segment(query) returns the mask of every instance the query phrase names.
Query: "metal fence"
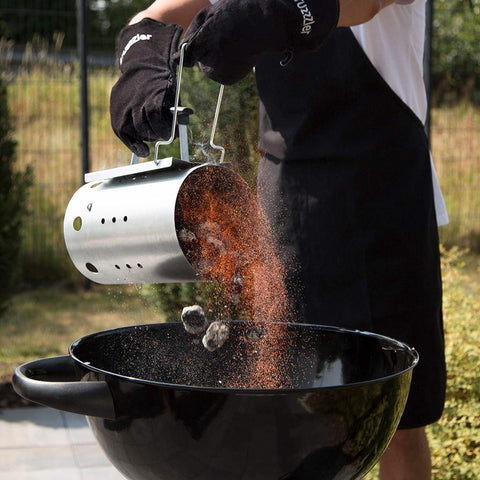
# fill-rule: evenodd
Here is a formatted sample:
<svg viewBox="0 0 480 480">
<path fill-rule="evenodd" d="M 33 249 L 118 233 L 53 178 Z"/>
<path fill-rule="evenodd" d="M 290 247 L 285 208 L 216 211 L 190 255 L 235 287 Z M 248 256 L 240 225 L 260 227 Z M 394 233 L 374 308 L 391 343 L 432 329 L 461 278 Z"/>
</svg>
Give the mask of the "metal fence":
<svg viewBox="0 0 480 480">
<path fill-rule="evenodd" d="M 8 25 L 15 25 L 14 35 L 17 40 L 11 40 L 8 35 L 0 39 L 0 61 L 2 77 L 7 84 L 9 108 L 13 119 L 17 146 L 17 167 L 22 170 L 27 164 L 33 166 L 34 182 L 29 199 L 30 213 L 24 230 L 23 265 L 24 281 L 34 283 L 54 280 L 73 274 L 63 241 L 63 213 L 70 197 L 82 182 L 84 171 L 93 168 L 102 168 L 128 159 L 128 152 L 109 129 L 108 108 L 108 94 L 115 78 L 113 49 L 88 58 L 87 52 L 97 46 L 87 44 L 86 2 L 59 1 L 37 2 L 19 2 L 0 7 L 0 19 Z M 27 39 L 23 44 L 18 38 Z"/>
<path fill-rule="evenodd" d="M 63 242 L 63 213 L 70 197 L 82 182 L 83 170 L 94 170 L 127 163 L 130 155 L 111 130 L 108 111 L 109 93 L 117 74 L 114 64 L 114 48 L 110 42 L 105 51 L 87 35 L 88 28 L 86 0 L 56 0 L 31 2 L 5 2 L 0 0 L 0 20 L 6 24 L 16 25 L 16 38 L 25 38 L 27 42 L 11 41 L 7 35 L 0 39 L 0 60 L 2 77 L 7 83 L 10 112 L 14 120 L 17 145 L 17 164 L 20 169 L 31 164 L 34 169 L 35 182 L 30 195 L 30 214 L 25 229 L 23 255 L 25 280 L 33 282 L 56 280 L 61 276 L 74 275 Z M 480 182 L 479 178 L 480 112 L 476 107 L 469 105 L 445 107 L 431 110 L 431 129 L 432 149 L 440 180 L 449 205 L 452 222 L 442 234 L 445 242 L 462 244 L 474 248 L 480 248 Z M 91 1 L 89 7 L 102 8 L 102 1 Z"/>
</svg>

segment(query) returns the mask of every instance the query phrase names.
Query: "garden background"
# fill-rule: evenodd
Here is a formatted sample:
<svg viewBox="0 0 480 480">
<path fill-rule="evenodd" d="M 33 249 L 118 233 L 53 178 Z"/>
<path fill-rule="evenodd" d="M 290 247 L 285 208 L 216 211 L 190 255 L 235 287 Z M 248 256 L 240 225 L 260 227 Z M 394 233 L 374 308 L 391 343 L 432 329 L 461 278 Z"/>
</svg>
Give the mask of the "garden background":
<svg viewBox="0 0 480 480">
<path fill-rule="evenodd" d="M 120 325 L 161 321 L 176 315 L 180 306 L 202 294 L 197 285 L 145 286 L 140 292 L 131 287 L 99 287 L 85 282 L 71 265 L 63 240 L 63 214 L 70 198 L 83 181 L 83 172 L 129 164 L 130 154 L 111 131 L 108 112 L 109 92 L 118 75 L 114 57 L 116 35 L 133 13 L 145 7 L 149 0 L 16 0 L 0 0 L 0 310 L 0 378 L 7 384 L 13 368 L 24 361 L 65 352 L 70 342 L 86 333 Z M 428 431 L 434 454 L 435 479 L 476 479 L 480 470 L 480 395 L 479 368 L 480 202 L 480 4 L 478 0 L 436 0 L 428 6 L 429 14 L 425 79 L 430 99 L 428 131 L 433 157 L 450 216 L 450 224 L 440 229 L 443 252 L 445 303 L 444 307 L 449 371 L 449 387 L 446 410 L 441 422 Z M 225 90 L 216 142 L 226 147 L 228 160 L 248 181 L 253 183 L 257 158 L 257 101 L 253 76 Z M 202 77 L 197 69 L 188 69 L 183 83 L 182 101 L 195 110 L 190 129 L 190 148 L 194 159 L 201 161 L 210 153 L 208 143 L 218 86 Z M 162 151 L 162 157 L 176 153 L 177 144 Z"/>
</svg>

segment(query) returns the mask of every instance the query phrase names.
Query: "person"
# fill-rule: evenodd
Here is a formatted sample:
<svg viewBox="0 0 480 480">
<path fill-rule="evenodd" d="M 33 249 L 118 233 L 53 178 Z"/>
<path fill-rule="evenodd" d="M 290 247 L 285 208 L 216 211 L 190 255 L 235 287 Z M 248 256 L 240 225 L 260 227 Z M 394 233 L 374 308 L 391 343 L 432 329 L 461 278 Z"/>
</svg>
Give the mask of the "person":
<svg viewBox="0 0 480 480">
<path fill-rule="evenodd" d="M 260 150 L 262 154 L 258 170 L 258 192 L 264 208 L 279 237 L 279 246 L 288 258 L 296 257 L 301 269 L 293 269 L 288 281 L 303 322 L 327 324 L 375 332 L 401 340 L 417 349 L 421 360 L 414 370 L 410 395 L 399 427 L 380 462 L 381 480 L 423 480 L 431 478 L 431 458 L 425 427 L 440 418 L 444 404 L 446 377 L 442 317 L 442 291 L 437 227 L 448 219 L 429 151 L 424 125 L 427 107 L 422 66 L 425 19 L 425 0 L 250 0 L 220 0 L 211 4 L 206 0 L 157 0 L 133 18 L 119 38 L 120 55 L 127 57 L 132 34 L 154 35 L 156 21 L 169 29 L 159 43 L 137 41 L 118 82 L 112 91 L 112 127 L 131 150 L 142 156 L 149 152 L 145 141 L 168 135 L 169 109 L 174 81 L 167 68 L 151 67 L 161 57 L 170 66 L 179 60 L 176 47 L 183 26 L 187 66 L 197 62 L 206 75 L 221 83 L 233 84 L 254 68 L 260 100 Z"/>
</svg>

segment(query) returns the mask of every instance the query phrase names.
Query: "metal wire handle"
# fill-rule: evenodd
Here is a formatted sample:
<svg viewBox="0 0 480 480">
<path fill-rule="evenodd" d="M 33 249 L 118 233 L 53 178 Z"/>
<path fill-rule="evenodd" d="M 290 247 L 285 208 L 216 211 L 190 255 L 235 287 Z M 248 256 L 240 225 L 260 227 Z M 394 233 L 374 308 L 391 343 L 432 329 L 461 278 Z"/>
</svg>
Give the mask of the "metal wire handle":
<svg viewBox="0 0 480 480">
<path fill-rule="evenodd" d="M 175 96 L 173 116 L 171 130 L 170 138 L 167 140 L 160 140 L 156 142 L 155 147 L 154 160 L 157 164 L 159 160 L 158 155 L 159 147 L 162 146 L 171 144 L 175 138 L 175 133 L 177 121 L 178 108 L 180 95 L 182 76 L 183 72 L 184 54 L 186 48 L 188 44 L 183 42 L 180 49 L 180 55 L 178 68 L 177 75 L 177 83 Z"/>
<path fill-rule="evenodd" d="M 160 146 L 170 145 L 175 139 L 175 133 L 177 122 L 181 85 L 182 79 L 185 50 L 188 44 L 186 42 L 181 45 L 180 50 L 179 62 L 177 74 L 177 83 L 174 103 L 172 124 L 170 136 L 168 140 L 160 140 L 155 143 L 154 158 L 154 163 L 159 163 L 161 159 L 158 158 L 158 154 Z M 219 92 L 210 138 L 210 145 L 212 149 L 221 151 L 219 163 L 223 162 L 225 154 L 225 148 L 214 143 L 214 139 L 224 90 L 224 85 L 222 84 Z M 132 153 L 131 164 L 135 164 L 139 163 L 139 158 L 136 154 Z"/>
<path fill-rule="evenodd" d="M 221 153 L 219 163 L 223 162 L 225 154 L 225 148 L 214 143 L 214 138 L 216 130 L 219 114 L 220 109 L 223 96 L 224 89 L 224 85 L 221 84 L 216 107 L 214 118 L 212 125 L 210 140 L 210 146 L 215 150 L 219 150 Z"/>
</svg>

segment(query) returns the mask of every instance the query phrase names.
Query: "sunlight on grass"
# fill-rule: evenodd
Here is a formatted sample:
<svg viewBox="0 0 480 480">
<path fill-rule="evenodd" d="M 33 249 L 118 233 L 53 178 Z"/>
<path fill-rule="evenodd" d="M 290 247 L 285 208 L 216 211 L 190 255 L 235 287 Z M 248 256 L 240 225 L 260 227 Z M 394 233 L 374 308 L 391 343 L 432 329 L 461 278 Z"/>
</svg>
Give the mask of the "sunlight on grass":
<svg viewBox="0 0 480 480">
<path fill-rule="evenodd" d="M 431 145 L 433 158 L 450 217 L 450 224 L 440 229 L 442 242 L 451 245 L 463 245 L 480 252 L 480 109 L 472 105 L 460 103 L 455 105 L 432 109 L 432 132 Z"/>
<path fill-rule="evenodd" d="M 130 325 L 161 322 L 164 317 L 154 302 L 149 302 L 132 287 L 103 287 L 95 286 L 89 291 L 65 291 L 57 288 L 35 290 L 17 295 L 13 300 L 11 307 L 0 321 L 2 332 L 0 339 L 0 379 L 9 379 L 14 366 L 27 361 L 48 356 L 66 354 L 71 343 L 79 337 L 102 330 Z"/>
</svg>

